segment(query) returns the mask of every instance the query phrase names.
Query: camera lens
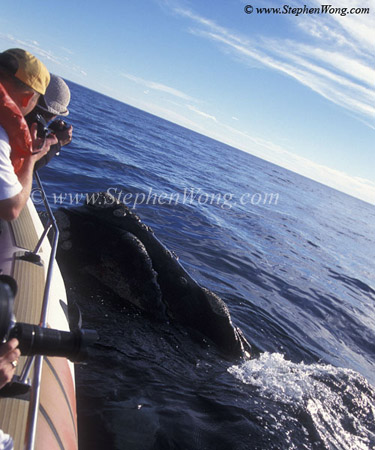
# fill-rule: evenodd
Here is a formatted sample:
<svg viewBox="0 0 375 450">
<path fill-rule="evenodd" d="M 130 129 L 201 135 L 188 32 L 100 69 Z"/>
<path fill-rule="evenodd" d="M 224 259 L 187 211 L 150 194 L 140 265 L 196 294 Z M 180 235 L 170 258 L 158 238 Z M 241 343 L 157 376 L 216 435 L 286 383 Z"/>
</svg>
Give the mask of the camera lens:
<svg viewBox="0 0 375 450">
<path fill-rule="evenodd" d="M 21 323 L 16 323 L 9 335 L 9 339 L 14 337 L 19 340 L 19 348 L 22 355 L 38 355 L 66 357 L 75 362 L 85 359 L 87 355 L 87 347 L 95 342 L 98 338 L 97 332 L 93 330 L 86 330 L 80 329 L 73 332 L 69 332 L 47 328 L 43 328 L 36 325 Z"/>
<path fill-rule="evenodd" d="M 7 337 L 12 319 L 13 303 L 13 296 L 11 288 L 4 279 L 4 274 L 0 278 L 0 343 Z"/>
</svg>

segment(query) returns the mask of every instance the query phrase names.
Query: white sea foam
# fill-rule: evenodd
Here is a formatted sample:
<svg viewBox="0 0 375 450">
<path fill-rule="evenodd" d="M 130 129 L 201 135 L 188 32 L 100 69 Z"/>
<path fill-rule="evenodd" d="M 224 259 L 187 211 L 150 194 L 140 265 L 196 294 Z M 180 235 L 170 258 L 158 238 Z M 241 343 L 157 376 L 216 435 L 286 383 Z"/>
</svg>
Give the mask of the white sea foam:
<svg viewBox="0 0 375 450">
<path fill-rule="evenodd" d="M 330 365 L 295 363 L 285 360 L 283 355 L 276 353 L 264 353 L 257 359 L 251 360 L 239 365 L 230 367 L 228 371 L 239 380 L 246 384 L 256 387 L 260 396 L 288 406 L 292 406 L 294 411 L 298 411 L 307 417 L 326 448 L 355 449 L 375 449 L 375 389 L 359 374 L 352 370 L 334 367 Z M 287 424 L 293 418 L 285 416 L 284 412 L 278 416 L 277 428 Z"/>
</svg>

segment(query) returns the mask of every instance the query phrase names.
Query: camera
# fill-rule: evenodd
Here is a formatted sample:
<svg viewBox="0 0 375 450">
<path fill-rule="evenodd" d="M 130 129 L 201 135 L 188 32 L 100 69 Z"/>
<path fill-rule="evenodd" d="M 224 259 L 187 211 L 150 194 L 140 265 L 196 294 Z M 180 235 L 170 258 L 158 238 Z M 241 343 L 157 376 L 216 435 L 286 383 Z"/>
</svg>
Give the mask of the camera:
<svg viewBox="0 0 375 450">
<path fill-rule="evenodd" d="M 62 132 L 68 130 L 70 127 L 70 125 L 65 122 L 65 121 L 58 119 L 53 121 L 48 125 L 48 129 L 54 133 Z"/>
<path fill-rule="evenodd" d="M 25 323 L 16 322 L 14 316 L 13 309 L 16 283 L 14 279 L 3 275 L 0 280 L 0 342 L 4 342 L 13 338 L 17 338 L 19 342 L 19 348 L 23 356 L 37 355 L 65 357 L 74 362 L 78 362 L 84 360 L 87 356 L 87 348 L 98 340 L 98 333 L 94 330 L 90 330 L 78 329 L 70 332 L 47 328 L 43 328 L 37 325 Z"/>
<path fill-rule="evenodd" d="M 53 134 L 53 130 L 51 130 L 48 126 L 48 124 L 44 118 L 41 114 L 37 114 L 36 116 L 37 130 L 37 137 L 42 138 L 46 138 L 50 135 Z"/>
<path fill-rule="evenodd" d="M 58 119 L 48 123 L 45 119 L 41 114 L 36 114 L 37 130 L 37 136 L 40 138 L 46 138 L 52 134 L 57 134 L 55 133 L 64 132 L 71 127 L 64 121 Z"/>
</svg>

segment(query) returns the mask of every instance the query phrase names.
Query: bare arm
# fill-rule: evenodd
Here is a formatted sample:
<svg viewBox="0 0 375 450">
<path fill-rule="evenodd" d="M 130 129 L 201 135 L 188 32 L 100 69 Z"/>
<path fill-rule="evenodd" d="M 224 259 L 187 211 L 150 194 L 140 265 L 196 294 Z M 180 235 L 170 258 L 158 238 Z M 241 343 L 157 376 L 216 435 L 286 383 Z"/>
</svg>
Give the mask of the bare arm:
<svg viewBox="0 0 375 450">
<path fill-rule="evenodd" d="M 30 195 L 32 186 L 34 166 L 36 162 L 48 153 L 51 145 L 57 143 L 56 137 L 52 135 L 45 140 L 38 138 L 36 134 L 37 130 L 36 124 L 34 124 L 31 129 L 31 134 L 33 141 L 33 146 L 34 152 L 25 158 L 22 167 L 17 175 L 22 188 L 22 190 L 16 195 L 8 199 L 0 200 L 0 218 L 9 221 L 16 219 L 25 205 Z"/>
</svg>

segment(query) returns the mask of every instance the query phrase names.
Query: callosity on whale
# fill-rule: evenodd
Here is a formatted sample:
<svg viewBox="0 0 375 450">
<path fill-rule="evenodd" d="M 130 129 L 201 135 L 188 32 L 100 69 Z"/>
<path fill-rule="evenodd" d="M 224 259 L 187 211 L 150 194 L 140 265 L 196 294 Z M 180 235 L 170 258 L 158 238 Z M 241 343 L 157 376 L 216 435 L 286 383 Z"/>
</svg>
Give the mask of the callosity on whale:
<svg viewBox="0 0 375 450">
<path fill-rule="evenodd" d="M 123 298 L 159 318 L 169 318 L 200 333 L 211 340 L 229 357 L 249 357 L 251 348 L 240 329 L 233 325 L 227 306 L 222 299 L 193 280 L 176 258 L 157 238 L 149 226 L 145 225 L 135 213 L 108 193 L 94 194 L 85 205 L 66 209 L 60 209 L 56 215 L 59 224 L 61 240 L 59 253 L 74 266 L 90 274 Z"/>
</svg>

